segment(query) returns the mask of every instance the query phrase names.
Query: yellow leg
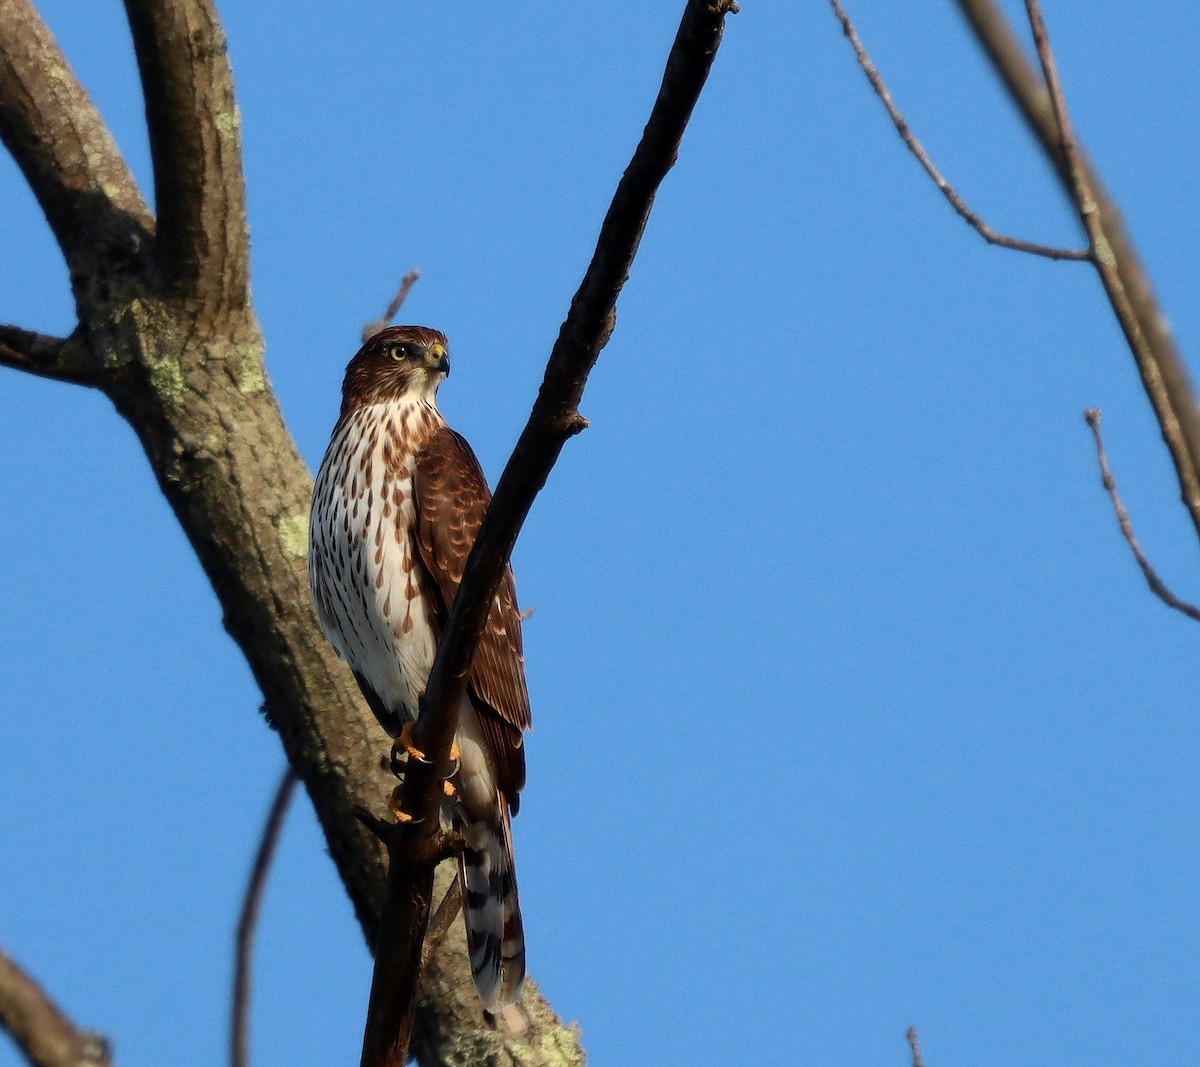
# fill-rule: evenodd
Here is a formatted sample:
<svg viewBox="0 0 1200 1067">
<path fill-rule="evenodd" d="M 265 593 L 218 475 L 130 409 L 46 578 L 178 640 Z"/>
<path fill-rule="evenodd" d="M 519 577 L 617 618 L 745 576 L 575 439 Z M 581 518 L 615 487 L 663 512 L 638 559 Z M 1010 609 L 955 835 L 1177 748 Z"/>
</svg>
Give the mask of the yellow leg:
<svg viewBox="0 0 1200 1067">
<path fill-rule="evenodd" d="M 452 798 L 456 796 L 456 790 L 452 783 L 448 780 L 443 780 L 443 787 L 444 795 L 449 798 Z"/>
</svg>

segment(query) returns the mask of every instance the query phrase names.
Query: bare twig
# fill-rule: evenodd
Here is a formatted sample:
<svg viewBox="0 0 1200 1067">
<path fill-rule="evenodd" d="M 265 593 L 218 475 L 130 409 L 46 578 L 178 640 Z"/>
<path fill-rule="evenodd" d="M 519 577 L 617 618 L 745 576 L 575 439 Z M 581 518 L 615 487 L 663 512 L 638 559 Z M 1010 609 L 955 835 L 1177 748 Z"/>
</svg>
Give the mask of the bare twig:
<svg viewBox="0 0 1200 1067">
<path fill-rule="evenodd" d="M 402 279 L 396 294 L 379 320 L 365 324 L 362 331 L 362 340 L 365 344 L 373 336 L 390 325 L 404 303 L 412 288 L 420 277 L 420 271 L 414 267 Z"/>
<path fill-rule="evenodd" d="M 433 865 L 444 851 L 438 820 L 442 776 L 449 772 L 448 754 L 457 723 L 457 710 L 488 610 L 526 515 L 567 440 L 588 425 L 577 409 L 590 371 L 615 327 L 615 303 L 626 279 L 659 186 L 676 159 L 680 141 L 719 47 L 726 14 L 738 10 L 733 0 L 688 0 L 651 116 L 602 225 L 596 249 L 551 352 L 537 401 L 501 478 L 469 558 L 437 652 L 414 733 L 414 743 L 430 757 L 429 763 L 408 762 L 402 805 L 417 821 L 397 828 L 389 845 L 390 868 L 364 1040 L 362 1067 L 402 1067 L 408 1051 L 421 949 L 431 904 Z"/>
<path fill-rule="evenodd" d="M 431 918 L 422 949 L 421 966 L 422 972 L 436 953 L 458 914 L 462 904 L 461 883 L 456 873 L 441 902 Z"/>
<path fill-rule="evenodd" d="M 1183 502 L 1200 534 L 1200 411 L 1187 370 L 1171 334 L 1169 322 L 1160 309 L 1153 287 L 1123 226 L 1117 206 L 1107 194 L 1076 136 L 1068 134 L 1075 161 L 1073 178 L 1047 83 L 1033 67 L 995 0 L 955 0 L 983 49 L 1049 158 L 1069 196 L 1075 201 L 1095 246 L 1094 261 L 1128 343 L 1176 468 Z M 1082 200 L 1077 192 L 1080 176 L 1086 194 Z M 1049 53 L 1043 26 L 1041 49 Z M 1096 242 L 1095 232 L 1102 234 L 1103 242 Z"/>
<path fill-rule="evenodd" d="M 906 1033 L 906 1037 L 911 1051 L 911 1063 L 912 1067 L 925 1067 L 924 1061 L 920 1051 L 918 1035 L 915 1027 L 909 1027 Z"/>
<path fill-rule="evenodd" d="M 1108 464 L 1100 428 L 1101 413 L 1100 409 L 1088 409 L 1084 411 L 1085 419 L 1093 434 L 1103 487 L 1109 495 L 1120 529 L 1152 593 L 1166 604 L 1196 621 L 1200 621 L 1200 609 L 1176 597 L 1159 577 L 1147 559 L 1134 534 L 1130 517 L 1117 492 L 1116 482 Z"/>
<path fill-rule="evenodd" d="M 266 820 L 247 886 L 236 934 L 235 973 L 232 1008 L 230 1058 L 232 1067 L 248 1067 L 248 1035 L 253 947 L 254 937 L 268 874 L 276 851 L 284 820 L 297 783 L 297 776 L 289 765 L 281 777 Z"/>
<path fill-rule="evenodd" d="M 225 37 L 211 0 L 125 0 L 145 100 L 159 225 L 155 249 L 159 277 L 167 292 L 191 298 L 210 310 L 247 307 L 249 300 L 249 265 L 240 138 L 240 120 L 235 103 Z"/>
<path fill-rule="evenodd" d="M 0 950 L 0 1028 L 7 1032 L 32 1067 L 109 1067 L 111 1055 L 107 1040 L 100 1035 L 78 1030 L 31 977 L 24 973 L 4 952 Z"/>
<path fill-rule="evenodd" d="M 862 43 L 850 18 L 839 0 L 829 0 L 855 53 L 858 62 L 875 93 L 884 106 L 902 140 L 957 214 L 976 230 L 985 241 L 997 246 L 1021 251 L 1055 260 L 1085 261 L 1091 258 L 1090 250 L 1064 249 L 999 234 L 993 230 L 970 208 L 938 170 L 894 102 L 886 85 Z"/>
</svg>

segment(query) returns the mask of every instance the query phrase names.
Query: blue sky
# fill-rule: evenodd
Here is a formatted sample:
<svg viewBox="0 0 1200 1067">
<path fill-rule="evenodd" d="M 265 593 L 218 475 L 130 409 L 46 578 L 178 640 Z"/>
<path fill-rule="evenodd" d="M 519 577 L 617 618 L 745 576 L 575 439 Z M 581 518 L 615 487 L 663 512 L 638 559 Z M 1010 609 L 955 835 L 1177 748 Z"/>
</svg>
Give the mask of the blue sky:
<svg viewBox="0 0 1200 1067">
<path fill-rule="evenodd" d="M 582 408 L 593 428 L 570 443 L 528 522 L 514 559 L 523 605 L 535 727 L 516 843 L 532 970 L 559 1012 L 580 1023 L 592 1063 L 904 1064 L 904 1027 L 918 1025 L 929 1065 L 1193 1063 L 1200 1037 L 1194 624 L 1149 597 L 1101 493 L 1082 409 L 1101 406 L 1110 456 L 1142 542 L 1180 596 L 1196 595 L 1197 545 L 1137 377 L 1091 270 L 986 247 L 947 207 L 899 143 L 824 3 L 744 2 L 661 195 Z M 224 1055 L 232 932 L 245 874 L 283 757 L 214 600 L 129 431 L 100 395 L 0 371 L 0 590 L 0 710 L 0 943 L 47 984 L 76 1020 L 111 1034 L 122 1066 L 211 1064 Z M 408 267 L 424 271 L 402 316 L 446 331 L 456 362 L 441 405 L 495 479 L 525 420 L 549 349 L 655 94 L 682 4 L 487 6 L 223 4 L 244 125 L 255 295 L 272 379 L 303 453 L 316 466 L 335 416 L 342 367 Z M 1197 152 L 1194 6 L 1054 3 L 1045 9 L 1077 127 L 1124 211 L 1185 352 L 1200 350 L 1195 284 Z M 850 9 L 905 114 L 960 193 L 998 230 L 1057 244 L 1081 239 L 1064 199 L 948 4 L 898 5 L 859 0 Z M 252 1039 L 255 1065 L 356 1061 L 370 962 L 304 798 L 290 815 L 262 924 Z M 136 78 L 119 4 L 46 0 L 41 6 L 148 192 L 150 176 Z M 0 320 L 63 334 L 73 325 L 64 267 L 32 199 L 7 157 L 0 161 Z"/>
</svg>

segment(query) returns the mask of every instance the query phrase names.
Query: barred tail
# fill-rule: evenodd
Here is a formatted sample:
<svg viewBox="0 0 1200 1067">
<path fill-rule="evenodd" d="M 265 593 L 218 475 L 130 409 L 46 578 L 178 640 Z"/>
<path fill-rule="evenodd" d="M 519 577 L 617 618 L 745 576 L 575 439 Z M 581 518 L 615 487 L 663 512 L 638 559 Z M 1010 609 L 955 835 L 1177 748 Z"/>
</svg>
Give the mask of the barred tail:
<svg viewBox="0 0 1200 1067">
<path fill-rule="evenodd" d="M 519 997 L 525 974 L 525 948 L 514 863 L 509 815 L 504 799 L 498 798 L 499 822 L 471 819 L 467 812 L 458 810 L 459 829 L 466 841 L 459 863 L 467 941 L 474 983 L 486 1011 L 496 1013 Z"/>
</svg>

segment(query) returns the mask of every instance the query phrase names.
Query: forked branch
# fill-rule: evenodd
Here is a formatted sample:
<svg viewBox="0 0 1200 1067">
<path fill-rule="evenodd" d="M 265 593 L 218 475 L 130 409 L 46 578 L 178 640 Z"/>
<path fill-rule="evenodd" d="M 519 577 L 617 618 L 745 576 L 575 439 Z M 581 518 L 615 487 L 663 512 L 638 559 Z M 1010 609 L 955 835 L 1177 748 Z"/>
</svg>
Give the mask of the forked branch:
<svg viewBox="0 0 1200 1067">
<path fill-rule="evenodd" d="M 1081 144 L 1070 128 L 1064 96 L 1058 82 L 1046 30 L 1036 0 L 1026 3 L 1045 77 L 1038 75 L 995 0 L 956 0 L 974 35 L 1052 163 L 1067 194 L 1074 203 L 1094 245 L 1093 260 L 1128 343 L 1175 466 L 1183 500 L 1200 535 L 1200 412 L 1191 381 L 1148 277 L 1116 209 Z"/>
<path fill-rule="evenodd" d="M 1083 253 L 1056 250 L 996 235 L 965 205 L 933 165 L 894 104 L 839 0 L 830 0 L 863 69 L 906 144 L 958 213 L 989 242 L 1053 258 L 1087 259 L 1095 267 L 1132 354 L 1175 466 L 1184 504 L 1200 535 L 1200 411 L 1193 387 L 1150 282 L 1113 204 L 1073 131 L 1038 0 L 1026 0 L 1026 10 L 1042 72 L 1035 71 L 995 0 L 956 0 L 959 7 L 988 58 L 1048 156 L 1087 233 L 1090 247 Z"/>
<path fill-rule="evenodd" d="M 738 9 L 733 0 L 688 0 L 651 116 L 602 225 L 595 252 L 552 349 L 541 388 L 527 424 L 502 475 L 470 556 L 439 646 L 414 734 L 415 745 L 431 757 L 428 764 L 410 760 L 405 776 L 403 806 L 417 821 L 394 830 L 389 843 L 390 869 L 364 1041 L 363 1067 L 403 1067 L 411 1034 L 414 994 L 431 903 L 433 864 L 444 851 L 439 828 L 441 777 L 449 771 L 448 755 L 473 656 L 490 605 L 526 515 L 568 439 L 587 425 L 577 408 L 589 374 L 615 325 L 615 303 L 626 279 L 659 186 L 676 159 L 680 141 L 719 47 L 726 15 Z"/>
<path fill-rule="evenodd" d="M 998 234 L 968 205 L 939 171 L 896 105 L 883 79 L 864 46 L 852 21 L 839 0 L 830 0 L 833 9 L 869 83 L 886 110 L 903 142 L 958 215 L 966 221 L 987 242 L 997 246 L 1029 253 L 1056 260 L 1088 260 L 1092 256 L 1089 249 L 1065 249 Z"/>
</svg>

